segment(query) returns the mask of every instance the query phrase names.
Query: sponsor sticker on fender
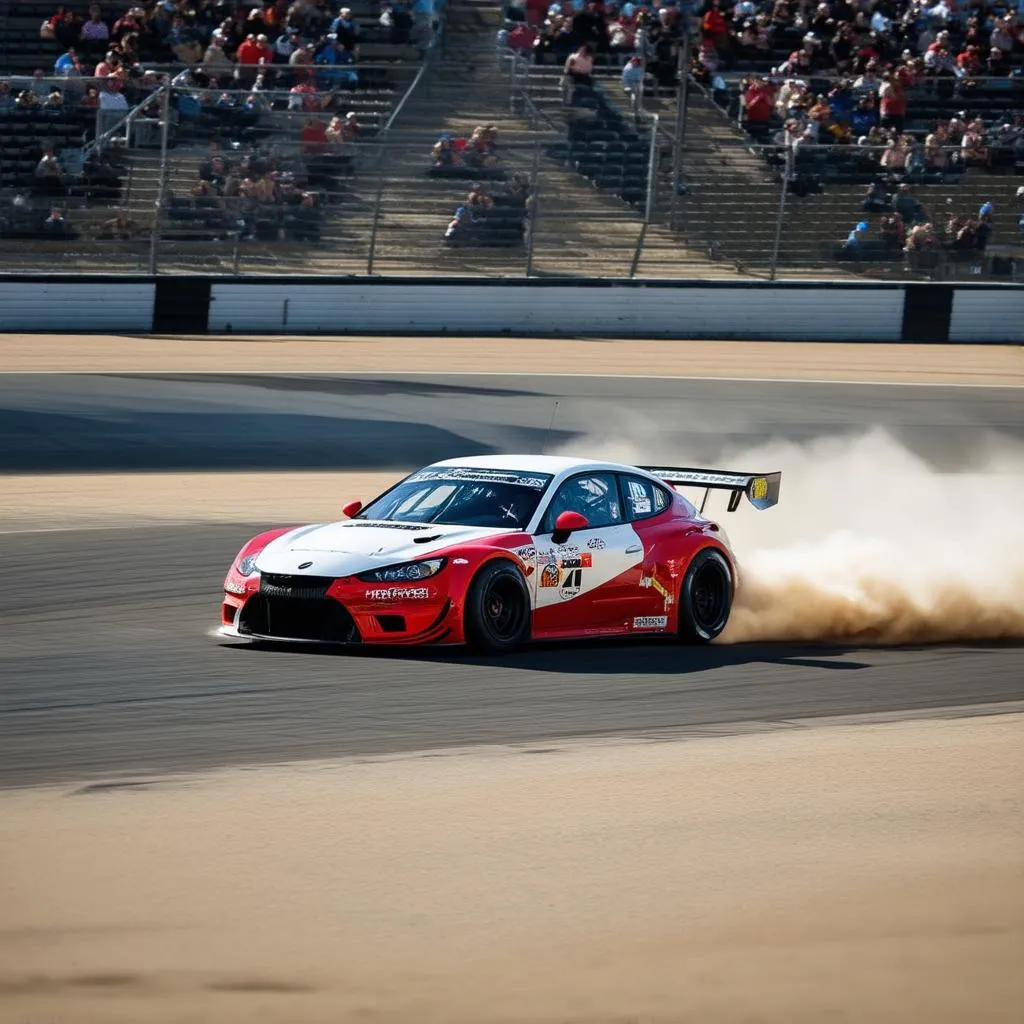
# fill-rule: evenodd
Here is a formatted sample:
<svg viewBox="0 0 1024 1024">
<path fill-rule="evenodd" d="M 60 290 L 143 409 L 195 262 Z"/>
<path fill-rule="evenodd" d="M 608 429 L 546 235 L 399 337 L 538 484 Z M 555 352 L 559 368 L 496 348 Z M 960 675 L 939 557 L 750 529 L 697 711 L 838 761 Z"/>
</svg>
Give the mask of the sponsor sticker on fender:
<svg viewBox="0 0 1024 1024">
<path fill-rule="evenodd" d="M 640 581 L 640 587 L 647 589 L 653 588 L 663 597 L 666 607 L 672 604 L 674 600 L 672 594 L 654 577 L 642 577 Z"/>
<path fill-rule="evenodd" d="M 540 578 L 539 585 L 545 588 L 553 588 L 558 586 L 560 575 L 558 566 L 554 563 L 550 563 L 543 568 Z"/>
<path fill-rule="evenodd" d="M 667 616 L 642 616 L 633 618 L 633 629 L 663 629 L 667 627 Z"/>
<path fill-rule="evenodd" d="M 386 587 L 367 589 L 364 597 L 369 600 L 381 601 L 410 600 L 419 600 L 428 599 L 431 595 L 430 589 L 426 588 Z"/>
</svg>

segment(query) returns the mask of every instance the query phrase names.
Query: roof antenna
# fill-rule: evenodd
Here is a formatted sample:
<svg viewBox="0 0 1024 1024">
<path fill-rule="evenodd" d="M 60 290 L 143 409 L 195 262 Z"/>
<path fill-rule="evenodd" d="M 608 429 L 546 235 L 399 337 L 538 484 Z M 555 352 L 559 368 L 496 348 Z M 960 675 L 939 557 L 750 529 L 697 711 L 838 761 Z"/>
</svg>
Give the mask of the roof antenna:
<svg viewBox="0 0 1024 1024">
<path fill-rule="evenodd" d="M 557 413 L 559 403 L 556 399 L 554 406 L 550 422 L 546 432 L 542 446 L 542 454 L 547 454 L 547 445 L 550 437 Z"/>
</svg>

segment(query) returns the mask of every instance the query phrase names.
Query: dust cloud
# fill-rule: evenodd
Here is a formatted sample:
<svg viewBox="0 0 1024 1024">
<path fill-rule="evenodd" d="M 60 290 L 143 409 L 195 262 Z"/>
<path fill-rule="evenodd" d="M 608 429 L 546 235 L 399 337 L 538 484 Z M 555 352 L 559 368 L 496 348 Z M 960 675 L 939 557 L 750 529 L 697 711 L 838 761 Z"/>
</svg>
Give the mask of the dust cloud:
<svg viewBox="0 0 1024 1024">
<path fill-rule="evenodd" d="M 745 504 L 735 515 L 720 514 L 739 563 L 741 586 L 723 642 L 794 641 L 887 645 L 1024 638 L 1024 448 L 998 437 L 988 438 L 979 446 L 971 473 L 940 473 L 884 431 L 875 428 L 854 437 L 825 438 L 802 444 L 769 440 L 756 447 L 720 451 L 710 465 L 749 472 L 783 471 L 780 505 L 760 513 Z M 617 460 L 643 462 L 669 457 L 650 437 L 641 445 L 605 440 L 572 443 L 571 449 Z M 725 503 L 712 497 L 707 513 L 714 517 Z"/>
</svg>

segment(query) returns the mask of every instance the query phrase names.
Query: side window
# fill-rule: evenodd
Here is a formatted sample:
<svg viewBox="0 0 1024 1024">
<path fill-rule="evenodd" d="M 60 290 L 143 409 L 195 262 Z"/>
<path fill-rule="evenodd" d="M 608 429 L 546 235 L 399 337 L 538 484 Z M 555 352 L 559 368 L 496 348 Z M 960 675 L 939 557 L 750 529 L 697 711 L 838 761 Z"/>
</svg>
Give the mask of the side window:
<svg viewBox="0 0 1024 1024">
<path fill-rule="evenodd" d="M 671 499 L 665 490 L 651 481 L 636 477 L 623 477 L 623 489 L 626 505 L 626 512 L 628 520 L 637 520 L 657 515 L 668 507 Z"/>
<path fill-rule="evenodd" d="M 590 527 L 602 527 L 622 524 L 623 518 L 615 477 L 607 472 L 574 477 L 566 481 L 558 488 L 545 515 L 542 532 L 552 532 L 558 515 L 566 511 L 578 512 L 586 517 Z"/>
</svg>

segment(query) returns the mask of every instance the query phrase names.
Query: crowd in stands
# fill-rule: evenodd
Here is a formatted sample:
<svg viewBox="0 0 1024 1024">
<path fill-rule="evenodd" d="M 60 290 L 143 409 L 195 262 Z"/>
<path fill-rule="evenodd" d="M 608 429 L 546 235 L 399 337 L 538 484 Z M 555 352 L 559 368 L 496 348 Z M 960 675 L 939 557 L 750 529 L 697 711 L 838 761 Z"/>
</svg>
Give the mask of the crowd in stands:
<svg viewBox="0 0 1024 1024">
<path fill-rule="evenodd" d="M 454 137 L 449 133 L 442 133 L 433 147 L 431 154 L 430 176 L 467 179 L 483 178 L 503 180 L 506 174 L 498 149 L 498 129 L 493 125 L 476 126 L 469 137 Z"/>
<path fill-rule="evenodd" d="M 114 124 L 159 86 L 172 82 L 175 107 L 184 127 L 212 129 L 204 134 L 241 138 L 274 108 L 306 116 L 301 132 L 302 169 L 277 166 L 262 155 L 239 163 L 223 178 L 202 179 L 187 199 L 175 199 L 172 206 L 181 218 L 198 209 L 198 219 L 239 227 L 243 237 L 266 234 L 271 224 L 275 234 L 311 237 L 318 233 L 322 198 L 315 186 L 352 172 L 353 146 L 369 129 L 343 104 L 346 92 L 389 80 L 386 71 L 361 69 L 358 62 L 364 35 L 374 42 L 427 47 L 437 31 L 435 0 L 381 0 L 376 24 L 360 24 L 349 7 L 306 0 L 256 0 L 244 5 L 223 0 L 150 0 L 135 7 L 113 2 L 58 7 L 39 27 L 40 51 L 53 63 L 24 78 L 0 81 L 0 185 L 20 188 L 5 215 L 3 230 L 19 234 L 29 222 L 33 196 L 54 203 L 85 183 L 87 198 L 115 196 L 121 184 L 111 173 L 117 154 L 96 151 L 84 167 L 71 156 L 106 127 Z M 19 127 L 6 128 L 5 120 L 45 119 L 39 134 L 24 135 L 26 147 L 17 150 Z M 106 225 L 102 237 L 123 237 L 129 217 L 121 215 L 125 223 Z M 14 160 L 4 149 L 4 141 L 16 149 Z M 58 146 L 45 144 L 51 134 Z M 246 141 L 261 137 L 253 130 Z M 60 135 L 61 120 L 68 133 Z"/>
<path fill-rule="evenodd" d="M 444 242 L 450 246 L 472 245 L 477 246 L 516 246 L 524 241 L 528 226 L 532 197 L 529 179 L 526 174 L 514 173 L 505 185 L 495 185 L 488 182 L 474 182 L 463 204 L 457 207 L 444 235 Z"/>
<path fill-rule="evenodd" d="M 322 182 L 314 163 L 306 155 L 284 151 L 278 146 L 257 147 L 246 153 L 235 149 L 225 150 L 214 140 L 207 156 L 198 166 L 196 179 L 188 196 L 170 196 L 170 216 L 175 225 L 172 235 L 177 238 L 237 237 L 243 240 L 285 241 L 319 241 L 325 200 L 318 186 Z"/>
</svg>

